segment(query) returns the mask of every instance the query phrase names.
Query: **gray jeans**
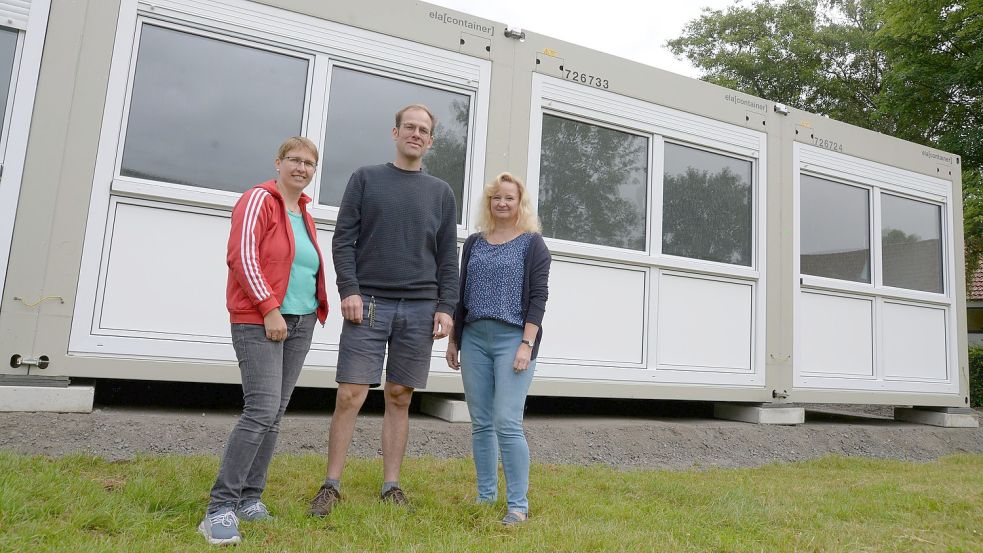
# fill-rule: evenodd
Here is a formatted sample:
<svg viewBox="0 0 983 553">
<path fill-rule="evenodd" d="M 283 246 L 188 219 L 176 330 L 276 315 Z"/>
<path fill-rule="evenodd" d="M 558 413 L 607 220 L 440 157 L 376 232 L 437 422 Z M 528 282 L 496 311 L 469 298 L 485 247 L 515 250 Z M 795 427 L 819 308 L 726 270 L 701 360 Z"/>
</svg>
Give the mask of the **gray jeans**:
<svg viewBox="0 0 983 553">
<path fill-rule="evenodd" d="M 228 440 L 216 481 L 211 491 L 208 512 L 212 513 L 224 506 L 235 507 L 242 502 L 258 500 L 262 494 L 278 436 L 279 423 L 286 408 L 310 347 L 316 316 L 314 313 L 306 315 L 284 315 L 288 331 L 288 338 L 281 343 L 267 340 L 264 325 L 248 324 L 233 324 L 231 331 L 233 344 L 240 368 L 244 402 L 243 411 Z"/>
</svg>

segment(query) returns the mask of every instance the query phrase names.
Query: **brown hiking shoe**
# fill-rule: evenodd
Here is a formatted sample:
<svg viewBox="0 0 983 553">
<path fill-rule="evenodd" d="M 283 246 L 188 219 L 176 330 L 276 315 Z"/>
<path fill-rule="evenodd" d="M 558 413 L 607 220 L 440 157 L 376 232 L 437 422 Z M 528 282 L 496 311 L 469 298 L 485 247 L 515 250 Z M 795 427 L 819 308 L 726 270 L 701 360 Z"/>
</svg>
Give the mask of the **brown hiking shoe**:
<svg viewBox="0 0 983 553">
<path fill-rule="evenodd" d="M 380 496 L 381 502 L 387 502 L 399 506 L 405 506 L 410 504 L 404 492 L 398 487 L 392 487 Z"/>
<path fill-rule="evenodd" d="M 325 517 L 329 515 L 334 505 L 340 501 L 340 493 L 335 487 L 327 485 L 322 485 L 312 501 L 308 513 L 310 516 Z"/>
</svg>

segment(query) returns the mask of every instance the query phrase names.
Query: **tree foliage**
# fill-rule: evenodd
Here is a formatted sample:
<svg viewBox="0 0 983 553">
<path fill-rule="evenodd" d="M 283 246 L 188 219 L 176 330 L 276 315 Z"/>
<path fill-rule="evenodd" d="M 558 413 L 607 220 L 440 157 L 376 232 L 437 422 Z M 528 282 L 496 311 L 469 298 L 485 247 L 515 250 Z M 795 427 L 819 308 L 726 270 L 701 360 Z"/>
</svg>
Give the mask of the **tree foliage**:
<svg viewBox="0 0 983 553">
<path fill-rule="evenodd" d="M 645 178 L 647 167 L 647 142 L 645 138 L 573 120 L 548 115 L 543 118 L 543 134 L 539 193 L 540 215 L 544 236 L 638 250 L 645 250 L 645 200 L 637 201 L 637 193 L 646 189 Z"/>
<path fill-rule="evenodd" d="M 664 177 L 663 252 L 668 254 L 741 265 L 751 265 L 752 197 L 750 181 L 726 168 L 717 172 L 688 167 L 684 173 L 673 174 L 667 171 Z"/>
<path fill-rule="evenodd" d="M 983 184 L 980 177 L 983 153 L 983 0 L 754 0 L 749 5 L 737 4 L 725 10 L 707 10 L 685 27 L 682 36 L 666 43 L 675 55 L 684 57 L 704 72 L 703 80 L 884 133 L 955 153 L 961 156 L 968 277 L 972 275 L 983 252 Z"/>
</svg>

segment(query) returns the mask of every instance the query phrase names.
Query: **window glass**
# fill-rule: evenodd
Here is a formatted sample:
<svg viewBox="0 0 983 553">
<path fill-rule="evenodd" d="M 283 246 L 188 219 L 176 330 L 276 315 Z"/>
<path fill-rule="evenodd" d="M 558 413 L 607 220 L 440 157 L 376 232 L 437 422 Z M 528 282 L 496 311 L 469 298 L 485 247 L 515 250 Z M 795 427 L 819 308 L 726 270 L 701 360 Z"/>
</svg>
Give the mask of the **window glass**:
<svg viewBox="0 0 983 553">
<path fill-rule="evenodd" d="M 648 170 L 648 138 L 590 124 L 544 114 L 542 129 L 538 212 L 542 221 L 544 236 L 587 243 L 644 251 L 646 242 L 646 213 Z"/>
<path fill-rule="evenodd" d="M 752 203 L 752 162 L 666 142 L 665 150 L 663 227 L 662 232 L 662 252 L 667 254 L 747 266 L 751 266 L 753 208 Z"/>
<path fill-rule="evenodd" d="M 979 334 L 983 332 L 983 307 L 971 307 L 967 309 L 967 329 L 969 333 Z"/>
<path fill-rule="evenodd" d="M 865 283 L 870 283 L 870 247 L 869 194 L 868 190 L 806 175 L 800 176 L 800 273 Z"/>
<path fill-rule="evenodd" d="M 352 172 L 360 166 L 391 162 L 395 156 L 395 147 L 391 133 L 396 112 L 410 103 L 427 105 L 437 119 L 433 145 L 424 158 L 423 162 L 425 171 L 448 182 L 455 193 L 459 224 L 462 219 L 462 201 L 465 181 L 470 109 L 470 97 L 466 94 L 458 93 L 335 66 L 332 70 L 320 187 L 319 204 L 338 206 Z"/>
<path fill-rule="evenodd" d="M 237 192 L 275 176 L 273 165 L 277 149 L 284 139 L 301 133 L 307 83 L 308 60 L 151 25 L 144 25 L 141 34 L 124 145 L 121 175 Z"/>
<path fill-rule="evenodd" d="M 941 207 L 927 203 L 882 193 L 881 198 L 881 230 L 883 269 L 883 285 L 939 293 L 943 292 L 942 272 Z"/>
<path fill-rule="evenodd" d="M 13 69 L 17 47 L 18 31 L 5 28 L 0 28 L 0 128 L 3 127 L 6 108 L 9 97 L 10 88 L 13 76 Z"/>
</svg>

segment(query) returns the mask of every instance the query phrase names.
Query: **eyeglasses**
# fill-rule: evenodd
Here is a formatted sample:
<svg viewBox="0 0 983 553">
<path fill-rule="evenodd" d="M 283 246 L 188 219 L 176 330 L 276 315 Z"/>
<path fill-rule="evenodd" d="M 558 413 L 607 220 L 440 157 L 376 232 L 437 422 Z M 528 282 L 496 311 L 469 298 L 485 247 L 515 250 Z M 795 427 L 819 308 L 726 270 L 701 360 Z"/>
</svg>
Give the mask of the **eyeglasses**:
<svg viewBox="0 0 983 553">
<path fill-rule="evenodd" d="M 417 132 L 423 137 L 427 137 L 431 135 L 431 130 L 427 127 L 421 126 L 411 123 L 403 123 L 401 126 L 402 129 L 411 135 Z"/>
<path fill-rule="evenodd" d="M 302 165 L 308 169 L 312 170 L 316 168 L 316 163 L 308 160 L 296 157 L 290 156 L 282 158 L 282 159 L 291 163 L 295 165 Z"/>
</svg>

